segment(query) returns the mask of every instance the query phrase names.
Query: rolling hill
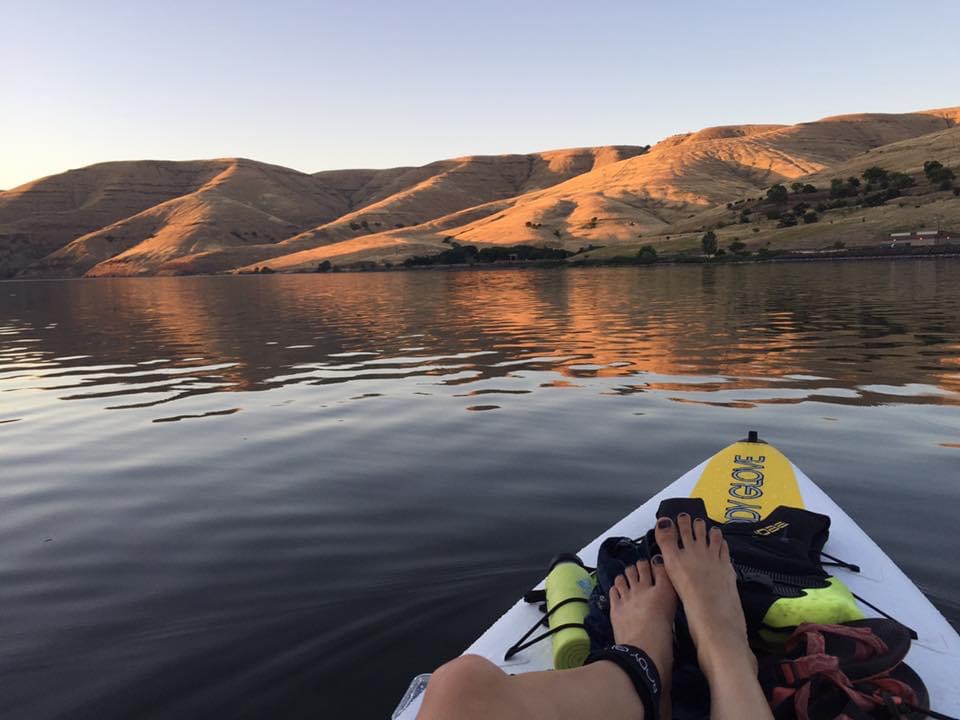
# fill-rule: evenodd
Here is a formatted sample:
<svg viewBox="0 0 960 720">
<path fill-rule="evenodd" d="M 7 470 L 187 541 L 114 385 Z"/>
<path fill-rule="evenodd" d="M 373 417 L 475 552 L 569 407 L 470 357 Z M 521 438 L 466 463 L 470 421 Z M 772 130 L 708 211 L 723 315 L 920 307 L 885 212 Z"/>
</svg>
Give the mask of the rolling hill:
<svg viewBox="0 0 960 720">
<path fill-rule="evenodd" d="M 147 161 L 104 163 L 52 176 L 0 193 L 0 276 L 38 277 L 179 274 L 243 271 L 266 266 L 278 271 L 310 270 L 325 259 L 341 265 L 359 261 L 396 263 L 413 254 L 433 254 L 456 242 L 480 245 L 547 244 L 575 250 L 592 244 L 605 246 L 600 256 L 651 243 L 675 248 L 706 227 L 730 236 L 730 205 L 756 200 L 773 183 L 801 181 L 822 185 L 878 164 L 890 170 L 916 174 L 928 158 L 960 166 L 960 107 L 911 113 L 843 115 L 795 125 L 756 124 L 715 127 L 670 137 L 653 146 L 607 146 L 516 155 L 463 157 L 411 168 L 330 171 L 310 174 L 244 159 L 177 162 Z M 927 202 L 938 202 L 937 213 L 952 218 L 960 204 L 949 192 L 831 218 L 833 232 L 847 226 L 858 237 L 918 223 L 932 211 Z M 749 229 L 748 242 L 803 246 L 826 227 L 777 228 L 760 223 Z"/>
</svg>

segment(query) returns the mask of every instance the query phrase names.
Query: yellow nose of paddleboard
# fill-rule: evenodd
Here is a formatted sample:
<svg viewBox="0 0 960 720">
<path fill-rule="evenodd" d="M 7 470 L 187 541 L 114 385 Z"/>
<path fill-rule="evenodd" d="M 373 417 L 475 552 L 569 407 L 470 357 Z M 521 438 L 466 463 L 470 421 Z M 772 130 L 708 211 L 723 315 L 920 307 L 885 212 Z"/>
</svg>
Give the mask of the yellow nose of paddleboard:
<svg viewBox="0 0 960 720">
<path fill-rule="evenodd" d="M 571 556 L 570 559 L 560 559 L 549 572 L 546 581 L 546 598 L 548 611 L 553 608 L 557 609 L 550 614 L 548 621 L 550 629 L 567 624 L 582 624 L 588 612 L 587 602 L 569 602 L 557 608 L 558 604 L 573 597 L 588 600 L 594 585 L 594 580 L 581 564 Z M 590 642 L 586 631 L 581 627 L 560 630 L 552 635 L 552 644 L 554 667 L 558 669 L 567 669 L 582 666 L 590 651 Z"/>
</svg>

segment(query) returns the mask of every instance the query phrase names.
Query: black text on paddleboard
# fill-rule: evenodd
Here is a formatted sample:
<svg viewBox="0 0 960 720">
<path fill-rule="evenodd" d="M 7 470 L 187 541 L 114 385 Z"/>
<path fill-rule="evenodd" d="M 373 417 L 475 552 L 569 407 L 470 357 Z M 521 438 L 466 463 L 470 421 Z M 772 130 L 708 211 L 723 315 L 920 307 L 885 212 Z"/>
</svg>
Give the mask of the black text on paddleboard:
<svg viewBox="0 0 960 720">
<path fill-rule="evenodd" d="M 762 519 L 759 510 L 761 505 L 756 501 L 763 496 L 764 468 L 765 456 L 748 456 L 734 455 L 734 468 L 731 474 L 731 483 L 728 490 L 727 508 L 725 512 L 725 520 L 732 522 L 752 522 Z"/>
</svg>

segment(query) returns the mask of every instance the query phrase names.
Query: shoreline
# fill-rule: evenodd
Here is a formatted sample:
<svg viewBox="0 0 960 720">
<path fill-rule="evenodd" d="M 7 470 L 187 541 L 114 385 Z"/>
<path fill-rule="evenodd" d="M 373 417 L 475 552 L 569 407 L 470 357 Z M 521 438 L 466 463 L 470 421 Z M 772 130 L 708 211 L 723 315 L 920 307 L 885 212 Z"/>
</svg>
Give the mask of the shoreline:
<svg viewBox="0 0 960 720">
<path fill-rule="evenodd" d="M 960 258 L 960 246 L 950 245 L 939 251 L 925 248 L 923 252 L 912 250 L 858 252 L 853 250 L 816 253 L 793 254 L 788 251 L 766 257 L 749 256 L 743 257 L 708 258 L 703 256 L 690 256 L 679 258 L 665 255 L 654 262 L 642 262 L 636 257 L 615 257 L 607 259 L 502 261 L 483 263 L 437 265 L 354 267 L 345 266 L 323 272 L 312 270 L 256 272 L 189 273 L 174 274 L 79 277 L 58 277 L 0 278 L 0 283 L 63 280 L 92 280 L 219 277 L 261 277 L 267 275 L 286 276 L 410 272 L 460 271 L 464 272 L 518 270 L 536 268 L 568 269 L 618 267 L 697 266 L 717 267 L 735 265 L 791 263 L 955 259 Z"/>
<path fill-rule="evenodd" d="M 275 271 L 263 273 L 250 272 L 243 275 L 286 275 L 426 271 L 452 270 L 475 271 L 533 268 L 558 268 L 631 267 L 635 266 L 650 267 L 669 265 L 723 266 L 731 265 L 804 262 L 862 261 L 914 259 L 960 258 L 960 246 L 950 245 L 908 250 L 870 249 L 864 250 L 828 251 L 816 253 L 785 251 L 781 254 L 771 253 L 768 257 L 748 256 L 728 256 L 721 259 L 702 256 L 679 257 L 668 255 L 658 257 L 655 262 L 644 262 L 635 257 L 612 257 L 607 259 L 502 261 L 490 263 L 469 263 L 381 267 L 352 267 L 346 266 L 323 272 L 312 270 L 290 271 Z"/>
</svg>

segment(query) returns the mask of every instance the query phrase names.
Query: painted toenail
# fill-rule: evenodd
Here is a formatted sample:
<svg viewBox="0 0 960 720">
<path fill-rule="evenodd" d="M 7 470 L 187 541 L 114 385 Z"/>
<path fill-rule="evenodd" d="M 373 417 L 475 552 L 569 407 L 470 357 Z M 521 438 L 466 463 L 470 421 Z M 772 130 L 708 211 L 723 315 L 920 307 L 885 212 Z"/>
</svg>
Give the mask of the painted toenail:
<svg viewBox="0 0 960 720">
<path fill-rule="evenodd" d="M 662 565 L 664 562 L 662 555 L 658 554 L 652 558 L 652 563 L 655 565 Z"/>
<path fill-rule="evenodd" d="M 661 529 L 666 529 L 671 526 L 672 522 L 669 518 L 662 518 L 657 522 L 657 527 Z"/>
<path fill-rule="evenodd" d="M 688 518 L 689 516 L 689 514 L 685 512 L 681 512 L 680 514 L 679 512 L 678 518 Z"/>
</svg>

